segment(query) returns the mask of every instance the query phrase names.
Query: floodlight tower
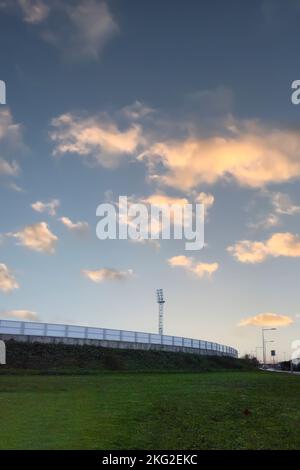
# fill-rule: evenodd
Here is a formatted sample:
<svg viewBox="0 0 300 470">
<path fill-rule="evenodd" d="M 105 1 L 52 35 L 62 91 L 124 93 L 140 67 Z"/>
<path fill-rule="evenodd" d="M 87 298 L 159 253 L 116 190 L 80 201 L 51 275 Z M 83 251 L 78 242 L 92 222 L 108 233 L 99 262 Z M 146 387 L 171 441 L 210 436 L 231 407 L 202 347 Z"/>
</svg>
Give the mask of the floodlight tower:
<svg viewBox="0 0 300 470">
<path fill-rule="evenodd" d="M 157 301 L 159 308 L 159 334 L 162 335 L 163 335 L 163 307 L 165 302 L 163 294 L 163 289 L 157 289 L 156 294 L 157 292 Z"/>
</svg>

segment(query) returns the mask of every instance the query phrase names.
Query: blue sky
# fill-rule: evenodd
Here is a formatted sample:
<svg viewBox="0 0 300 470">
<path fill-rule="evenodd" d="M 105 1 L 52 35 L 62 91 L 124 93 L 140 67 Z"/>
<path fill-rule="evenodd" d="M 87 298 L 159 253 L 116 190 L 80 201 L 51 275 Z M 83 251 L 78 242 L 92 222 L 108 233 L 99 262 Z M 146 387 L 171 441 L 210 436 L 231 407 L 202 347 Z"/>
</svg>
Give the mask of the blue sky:
<svg viewBox="0 0 300 470">
<path fill-rule="evenodd" d="M 165 288 L 166 302 L 165 333 L 201 338 L 231 345 L 243 353 L 260 345 L 260 326 L 281 325 L 273 335 L 279 355 L 290 354 L 291 342 L 299 338 L 299 315 L 298 289 L 300 245 L 299 209 L 300 143 L 299 129 L 300 107 L 291 104 L 291 82 L 299 78 L 298 50 L 300 1 L 255 0 L 246 3 L 235 0 L 189 1 L 95 1 L 0 0 L 0 77 L 7 85 L 7 106 L 0 105 L 0 203 L 1 214 L 0 275 L 1 317 L 15 318 L 21 314 L 41 321 L 86 324 L 146 331 L 157 331 L 156 287 Z M 155 196 L 193 200 L 201 193 L 205 194 L 208 207 L 205 228 L 206 248 L 197 252 L 185 252 L 183 241 L 162 241 L 159 246 L 121 241 L 99 241 L 96 237 L 96 207 L 102 202 L 124 194 L 138 201 Z M 83 275 L 82 270 L 101 272 L 101 283 Z M 107 280 L 102 268 L 122 274 Z M 202 267 L 216 263 L 219 268 L 211 274 Z M 246 318 L 250 326 L 238 326 Z M 198 274 L 191 267 L 199 266 Z"/>
</svg>

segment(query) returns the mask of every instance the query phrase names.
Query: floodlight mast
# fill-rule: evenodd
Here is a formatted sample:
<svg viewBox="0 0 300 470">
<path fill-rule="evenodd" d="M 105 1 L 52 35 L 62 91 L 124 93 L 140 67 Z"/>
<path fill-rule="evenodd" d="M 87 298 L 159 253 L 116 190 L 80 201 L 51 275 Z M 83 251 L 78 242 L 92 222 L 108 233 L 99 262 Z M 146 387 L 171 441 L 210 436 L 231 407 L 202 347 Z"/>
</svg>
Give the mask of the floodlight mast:
<svg viewBox="0 0 300 470">
<path fill-rule="evenodd" d="M 160 335 L 163 335 L 163 307 L 165 302 L 163 293 L 163 289 L 157 289 L 156 293 L 157 295 L 157 301 L 159 308 L 159 326 L 158 331 Z"/>
</svg>

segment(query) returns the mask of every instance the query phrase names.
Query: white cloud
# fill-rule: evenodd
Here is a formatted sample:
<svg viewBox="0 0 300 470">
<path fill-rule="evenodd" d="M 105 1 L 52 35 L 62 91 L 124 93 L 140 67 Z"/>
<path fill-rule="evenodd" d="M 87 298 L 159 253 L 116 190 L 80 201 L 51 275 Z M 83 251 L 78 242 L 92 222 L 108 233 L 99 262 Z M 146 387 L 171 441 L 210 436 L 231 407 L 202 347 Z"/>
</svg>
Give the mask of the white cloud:
<svg viewBox="0 0 300 470">
<path fill-rule="evenodd" d="M 40 213 L 47 213 L 52 216 L 56 216 L 56 211 L 60 204 L 59 200 L 55 199 L 53 199 L 48 202 L 36 201 L 35 203 L 31 204 L 32 209 Z"/>
<path fill-rule="evenodd" d="M 24 193 L 25 191 L 22 187 L 13 182 L 11 182 L 8 186 L 11 190 L 16 192 L 19 193 Z"/>
<path fill-rule="evenodd" d="M 54 155 L 76 154 L 84 158 L 88 158 L 102 166 L 109 168 L 117 167 L 124 156 L 130 156 L 135 153 L 141 140 L 141 130 L 139 126 L 134 125 L 123 131 L 119 129 L 115 123 L 108 122 L 104 119 L 102 120 L 98 117 L 82 117 L 69 113 L 60 116 L 52 121 L 53 130 L 50 134 L 50 138 L 55 144 Z"/>
<path fill-rule="evenodd" d="M 34 251 L 48 253 L 52 255 L 55 251 L 56 244 L 58 239 L 56 235 L 52 233 L 48 226 L 47 222 L 42 222 L 26 226 L 19 232 L 13 233 L 8 235 L 18 239 L 20 245 L 25 247 Z"/>
<path fill-rule="evenodd" d="M 133 271 L 130 269 L 126 271 L 121 271 L 110 268 L 102 268 L 98 270 L 82 270 L 82 274 L 87 278 L 93 282 L 96 283 L 100 283 L 104 281 L 122 281 L 128 279 L 133 276 Z"/>
<path fill-rule="evenodd" d="M 19 288 L 20 287 L 14 276 L 6 265 L 2 263 L 0 263 L 0 288 L 3 292 L 7 293 Z"/>
<path fill-rule="evenodd" d="M 22 320 L 32 320 L 34 321 L 38 319 L 38 316 L 36 312 L 34 312 L 26 310 L 12 310 L 10 311 L 0 312 L 0 317 L 5 318 L 14 318 Z"/>
<path fill-rule="evenodd" d="M 193 258 L 182 255 L 178 255 L 180 256 L 175 256 L 169 259 L 168 260 L 168 264 L 172 267 L 182 267 L 188 272 L 192 273 L 194 275 L 199 278 L 205 278 L 203 277 L 212 278 L 213 273 L 217 271 L 219 267 L 219 263 L 208 263 L 196 262 Z"/>
<path fill-rule="evenodd" d="M 88 223 L 86 222 L 79 221 L 75 223 L 69 218 L 67 217 L 62 217 L 58 220 L 64 225 L 71 231 L 77 232 L 82 234 L 87 232 L 89 227 Z"/>
<path fill-rule="evenodd" d="M 20 169 L 18 164 L 14 161 L 10 162 L 1 158 L 0 159 L 0 174 L 10 176 L 17 176 L 19 173 Z"/>
<path fill-rule="evenodd" d="M 243 320 L 239 324 L 239 326 L 249 326 L 268 327 L 272 327 L 287 326 L 291 325 L 294 321 L 290 316 L 285 315 L 281 315 L 273 313 L 262 313 L 257 315 L 249 317 Z"/>
<path fill-rule="evenodd" d="M 255 264 L 264 261 L 269 257 L 277 257 L 281 256 L 290 257 L 300 257 L 300 236 L 288 232 L 282 233 L 279 232 L 274 234 L 268 239 L 264 241 L 254 241 L 246 240 L 240 241 L 233 245 L 227 248 L 228 252 L 232 254 L 238 262 Z"/>
</svg>

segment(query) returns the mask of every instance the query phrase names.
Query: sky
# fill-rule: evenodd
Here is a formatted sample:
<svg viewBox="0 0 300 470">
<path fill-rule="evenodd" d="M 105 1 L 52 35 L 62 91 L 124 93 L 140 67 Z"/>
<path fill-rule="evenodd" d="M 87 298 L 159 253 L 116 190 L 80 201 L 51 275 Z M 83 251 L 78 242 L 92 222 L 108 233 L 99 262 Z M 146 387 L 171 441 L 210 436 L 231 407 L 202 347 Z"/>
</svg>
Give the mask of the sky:
<svg viewBox="0 0 300 470">
<path fill-rule="evenodd" d="M 300 312 L 298 291 L 300 246 L 300 136 L 299 131 L 300 107 L 291 103 L 291 83 L 300 78 L 298 45 L 299 39 L 300 1 L 256 0 L 247 3 L 236 0 L 185 1 L 94 0 L 0 0 L 0 79 L 6 83 L 6 104 L 0 107 L 0 318 L 36 320 L 152 332 L 157 332 L 156 287 L 165 291 L 165 333 L 219 342 L 237 348 L 240 354 L 250 353 L 261 345 L 261 327 L 277 327 L 277 331 L 266 333 L 280 360 L 291 355 L 293 342 L 299 339 Z M 205 248 L 187 252 L 183 239 L 139 243 L 128 240 L 99 240 L 96 236 L 96 207 L 103 202 L 116 202 L 121 194 L 136 202 L 205 202 Z"/>
</svg>

